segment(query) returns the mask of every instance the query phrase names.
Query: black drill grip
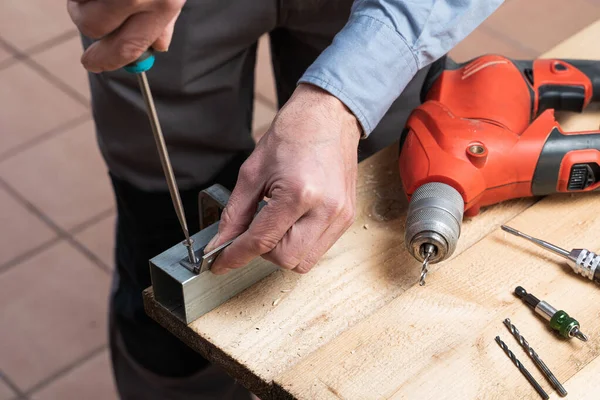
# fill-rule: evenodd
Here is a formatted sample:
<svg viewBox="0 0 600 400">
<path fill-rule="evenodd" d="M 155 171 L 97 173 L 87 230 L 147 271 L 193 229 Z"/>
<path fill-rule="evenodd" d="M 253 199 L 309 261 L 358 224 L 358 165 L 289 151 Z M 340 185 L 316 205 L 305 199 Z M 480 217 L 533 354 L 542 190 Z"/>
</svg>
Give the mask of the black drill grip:
<svg viewBox="0 0 600 400">
<path fill-rule="evenodd" d="M 600 132 L 596 132 L 581 134 L 569 134 L 561 133 L 559 129 L 554 128 L 548 137 L 543 147 L 537 163 L 532 182 L 532 192 L 534 196 L 539 196 L 552 194 L 557 192 L 557 185 L 559 178 L 561 165 L 565 156 L 572 151 L 592 149 L 600 150 Z M 567 191 L 580 191 L 600 181 L 600 165 L 592 161 L 588 163 L 575 164 L 571 168 Z"/>
<path fill-rule="evenodd" d="M 590 80 L 592 84 L 593 95 L 591 101 L 593 102 L 600 101 L 600 61 L 592 60 L 563 59 L 563 61 L 573 66 L 578 69 L 586 75 Z"/>
</svg>

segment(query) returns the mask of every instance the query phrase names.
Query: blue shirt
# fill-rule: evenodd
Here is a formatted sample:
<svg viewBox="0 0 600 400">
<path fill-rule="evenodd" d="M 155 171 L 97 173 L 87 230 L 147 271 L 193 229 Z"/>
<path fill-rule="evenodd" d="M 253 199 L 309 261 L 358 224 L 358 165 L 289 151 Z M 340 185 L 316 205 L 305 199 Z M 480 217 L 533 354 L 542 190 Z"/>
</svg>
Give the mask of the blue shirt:
<svg viewBox="0 0 600 400">
<path fill-rule="evenodd" d="M 467 36 L 502 4 L 504 0 L 355 0 L 349 20 L 345 26 L 335 37 L 332 43 L 305 72 L 298 83 L 308 83 L 318 86 L 340 99 L 355 115 L 363 128 L 363 138 L 367 137 L 378 124 L 392 104 L 419 70 L 425 67 L 444 55 Z"/>
</svg>

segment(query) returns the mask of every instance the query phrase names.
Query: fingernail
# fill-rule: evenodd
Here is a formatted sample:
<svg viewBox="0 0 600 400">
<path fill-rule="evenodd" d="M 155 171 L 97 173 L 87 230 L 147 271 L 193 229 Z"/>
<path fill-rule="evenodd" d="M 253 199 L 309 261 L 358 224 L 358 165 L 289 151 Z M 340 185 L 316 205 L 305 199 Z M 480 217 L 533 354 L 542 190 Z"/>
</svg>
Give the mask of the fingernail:
<svg viewBox="0 0 600 400">
<path fill-rule="evenodd" d="M 205 247 L 204 253 L 206 253 L 212 250 L 216 245 L 218 241 L 219 235 L 219 233 L 217 233 L 209 242 Z"/>
</svg>

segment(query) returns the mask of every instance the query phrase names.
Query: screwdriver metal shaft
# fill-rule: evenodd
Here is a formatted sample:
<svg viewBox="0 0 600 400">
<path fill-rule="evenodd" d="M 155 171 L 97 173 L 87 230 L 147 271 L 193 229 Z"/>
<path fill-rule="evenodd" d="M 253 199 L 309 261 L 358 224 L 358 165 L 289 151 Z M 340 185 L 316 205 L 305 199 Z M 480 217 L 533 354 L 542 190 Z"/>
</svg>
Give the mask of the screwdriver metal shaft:
<svg viewBox="0 0 600 400">
<path fill-rule="evenodd" d="M 568 251 L 545 241 L 535 238 L 506 225 L 502 225 L 501 228 L 505 231 L 514 235 L 525 239 L 566 259 L 568 264 L 574 272 L 581 275 L 598 284 L 600 284 L 600 255 L 585 249 L 575 249 Z"/>
<path fill-rule="evenodd" d="M 139 84 L 145 103 L 161 163 L 167 182 L 172 201 L 178 218 L 185 237 L 184 245 L 186 246 L 190 263 L 197 264 L 198 260 L 193 249 L 193 241 L 190 237 L 185 215 L 185 213 L 172 167 L 169 155 L 161 128 L 147 77 L 145 72 L 136 73 Z"/>
</svg>

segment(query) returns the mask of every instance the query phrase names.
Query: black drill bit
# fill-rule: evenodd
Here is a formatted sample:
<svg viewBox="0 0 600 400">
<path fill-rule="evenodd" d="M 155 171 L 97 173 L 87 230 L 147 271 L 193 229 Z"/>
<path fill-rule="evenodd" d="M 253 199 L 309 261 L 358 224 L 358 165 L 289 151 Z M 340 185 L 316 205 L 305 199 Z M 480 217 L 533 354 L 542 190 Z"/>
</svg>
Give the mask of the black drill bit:
<svg viewBox="0 0 600 400">
<path fill-rule="evenodd" d="M 563 398 L 568 393 L 562 385 L 535 351 L 529 344 L 525 338 L 521 335 L 519 331 L 509 318 L 504 319 L 504 325 L 508 328 L 511 333 L 534 362 L 551 384 Z"/>
<path fill-rule="evenodd" d="M 516 357 L 512 351 L 508 347 L 500 338 L 499 336 L 496 336 L 495 340 L 502 349 L 520 371 L 543 399 L 548 400 L 549 396 L 548 395 L 539 384 L 531 375 L 529 372 Z"/>
</svg>

